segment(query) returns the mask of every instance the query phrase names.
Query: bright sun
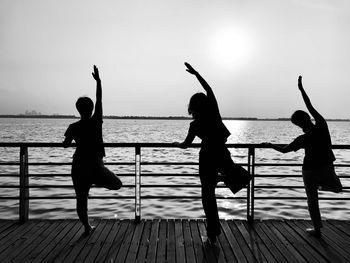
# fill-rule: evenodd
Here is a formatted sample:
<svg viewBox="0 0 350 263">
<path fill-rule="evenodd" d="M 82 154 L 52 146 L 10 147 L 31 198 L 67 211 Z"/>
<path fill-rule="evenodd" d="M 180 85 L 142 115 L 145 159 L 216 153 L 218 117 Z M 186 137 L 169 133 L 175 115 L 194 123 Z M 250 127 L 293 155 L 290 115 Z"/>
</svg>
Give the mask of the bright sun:
<svg viewBox="0 0 350 263">
<path fill-rule="evenodd" d="M 245 65 L 251 60 L 253 53 L 253 41 L 251 35 L 246 31 L 240 28 L 236 27 L 226 27 L 218 30 L 212 35 L 212 39 L 209 47 L 211 56 L 213 60 L 220 67 L 224 69 L 235 69 L 241 67 Z"/>
</svg>

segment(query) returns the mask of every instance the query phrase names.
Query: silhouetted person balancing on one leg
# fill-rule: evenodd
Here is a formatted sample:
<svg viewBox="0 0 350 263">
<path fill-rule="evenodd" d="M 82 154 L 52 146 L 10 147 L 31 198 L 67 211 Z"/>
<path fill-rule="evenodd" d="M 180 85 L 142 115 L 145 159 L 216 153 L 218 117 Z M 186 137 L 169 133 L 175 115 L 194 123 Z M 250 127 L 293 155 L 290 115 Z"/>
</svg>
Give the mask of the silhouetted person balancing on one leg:
<svg viewBox="0 0 350 263">
<path fill-rule="evenodd" d="M 189 103 L 188 112 L 195 119 L 191 122 L 187 137 L 183 143 L 174 143 L 181 148 L 186 148 L 190 146 L 196 135 L 202 140 L 201 145 L 201 149 L 199 155 L 199 173 L 202 191 L 202 202 L 207 221 L 207 229 L 208 241 L 212 243 L 216 241 L 216 237 L 221 233 L 218 211 L 215 193 L 215 189 L 219 179 L 219 173 L 221 174 L 222 180 L 230 189 L 235 194 L 249 183 L 251 176 L 247 171 L 232 161 L 230 153 L 225 144 L 230 133 L 223 123 L 215 96 L 211 88 L 198 72 L 194 70 L 190 64 L 185 63 L 188 73 L 195 75 L 207 94 L 201 93 L 197 93 L 192 96 Z"/>
<path fill-rule="evenodd" d="M 92 115 L 94 108 L 94 102 L 88 97 L 80 97 L 76 103 L 76 107 L 81 117 L 80 120 L 70 125 L 65 133 L 64 147 L 69 147 L 73 139 L 76 143 L 76 149 L 73 158 L 72 169 L 71 174 L 76 195 L 77 202 L 76 207 L 79 218 L 85 228 L 85 234 L 89 234 L 93 229 L 88 220 L 88 195 L 92 184 L 104 187 L 111 190 L 117 190 L 121 188 L 122 183 L 116 175 L 104 166 L 103 159 L 105 152 L 103 144 L 102 127 L 103 120 L 102 117 L 102 88 L 98 68 L 94 66 L 93 78 L 96 80 L 96 101 L 94 114 Z"/>
<path fill-rule="evenodd" d="M 302 169 L 302 173 L 307 199 L 309 213 L 314 227 L 306 230 L 309 234 L 320 237 L 322 224 L 318 199 L 318 189 L 337 193 L 342 191 L 342 186 L 340 181 L 335 172 L 333 162 L 335 161 L 335 157 L 333 153 L 331 139 L 327 124 L 325 120 L 315 109 L 312 105 L 310 100 L 305 91 L 302 84 L 302 77 L 299 75 L 298 82 L 298 86 L 306 106 L 315 121 L 315 125 L 311 120 L 309 114 L 301 110 L 297 110 L 291 117 L 291 122 L 303 130 L 304 134 L 298 137 L 288 145 L 284 147 L 268 143 L 272 148 L 280 152 L 285 153 L 305 148 L 305 154 Z"/>
</svg>

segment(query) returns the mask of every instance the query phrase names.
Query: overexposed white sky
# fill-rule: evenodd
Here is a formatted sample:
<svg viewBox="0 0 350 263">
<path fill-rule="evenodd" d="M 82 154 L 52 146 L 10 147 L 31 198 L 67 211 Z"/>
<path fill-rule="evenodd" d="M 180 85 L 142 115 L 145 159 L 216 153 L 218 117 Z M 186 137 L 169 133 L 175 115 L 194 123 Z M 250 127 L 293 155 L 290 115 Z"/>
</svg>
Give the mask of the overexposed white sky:
<svg viewBox="0 0 350 263">
<path fill-rule="evenodd" d="M 297 75 L 303 75 L 304 85 L 316 109 L 327 118 L 350 118 L 350 73 L 350 2 L 346 0 L 253 0 L 244 1 L 220 0 L 215 1 L 207 0 L 130 0 L 126 1 L 54 0 L 0 0 L 0 114 L 17 114 L 33 109 L 44 114 L 78 114 L 75 109 L 75 101 L 80 96 L 86 95 L 95 98 L 95 84 L 90 72 L 94 63 L 99 67 L 103 86 L 104 115 L 140 115 L 163 116 L 185 115 L 190 95 L 201 90 L 195 78 L 187 73 L 183 64 L 186 60 L 199 71 L 212 87 L 217 97 L 222 115 L 226 117 L 257 117 L 262 118 L 289 117 L 295 109 L 305 109 L 297 87 Z"/>
</svg>

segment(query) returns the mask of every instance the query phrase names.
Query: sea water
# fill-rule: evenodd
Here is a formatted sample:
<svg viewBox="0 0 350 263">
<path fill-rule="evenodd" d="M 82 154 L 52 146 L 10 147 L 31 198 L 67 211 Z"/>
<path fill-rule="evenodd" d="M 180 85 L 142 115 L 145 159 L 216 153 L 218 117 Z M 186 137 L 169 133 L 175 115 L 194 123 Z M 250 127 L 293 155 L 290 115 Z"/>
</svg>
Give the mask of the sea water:
<svg viewBox="0 0 350 263">
<path fill-rule="evenodd" d="M 109 143 L 170 143 L 176 141 L 183 141 L 187 133 L 190 120 L 116 119 L 105 119 L 103 126 L 104 142 Z M 68 125 L 77 120 L 71 119 L 50 119 L 2 118 L 0 122 L 0 142 L 62 142 Z M 303 132 L 288 121 L 224 120 L 231 133 L 227 143 L 240 143 L 244 144 L 268 142 L 287 144 Z M 305 197 L 301 175 L 301 167 L 257 166 L 254 174 L 263 175 L 280 175 L 276 178 L 255 178 L 255 197 Z M 204 214 L 200 199 L 177 198 L 179 199 L 141 199 L 141 218 L 203 218 Z M 185 188 L 176 187 L 175 184 L 188 185 L 199 184 L 199 177 L 178 176 L 163 176 L 161 177 L 142 177 L 142 185 L 152 184 L 157 185 L 170 184 L 174 187 L 141 188 L 142 196 L 201 196 L 200 188 L 189 187 Z M 257 200 L 255 202 L 255 217 L 264 219 L 269 218 L 308 218 L 306 200 Z M 75 200 L 62 198 L 50 200 L 40 199 L 30 200 L 30 218 L 76 218 Z M 135 211 L 135 201 L 131 199 L 89 199 L 89 216 L 107 218 L 133 218 Z M 198 162 L 198 149 L 156 148 L 141 148 L 142 162 Z M 226 188 L 217 188 L 216 195 L 235 198 L 218 200 L 220 218 L 246 218 L 246 200 L 238 198 L 246 197 L 245 189 L 234 195 Z M 29 162 L 71 162 L 74 149 L 52 148 L 29 148 Z M 286 154 L 282 154 L 271 149 L 256 149 L 256 163 L 302 163 L 303 150 Z M 349 200 L 320 200 L 322 218 L 348 219 L 350 215 Z M 142 174 L 160 173 L 165 174 L 198 174 L 198 166 L 172 165 L 142 165 Z M 333 144 L 338 145 L 350 145 L 350 122 L 328 121 Z M 107 148 L 105 162 L 135 162 L 135 152 L 133 148 Z M 43 187 L 45 188 L 30 188 L 30 197 L 57 197 L 74 196 L 74 188 L 61 188 Z M 30 177 L 30 186 L 49 185 L 72 185 L 71 177 Z M 29 174 L 70 174 L 70 165 L 60 166 L 52 165 L 48 166 L 29 166 Z M 18 201 L 0 199 L 0 218 L 18 218 Z M 134 188 L 123 188 L 118 191 L 111 191 L 100 188 L 92 188 L 90 196 L 134 196 Z M 0 162 L 18 162 L 19 148 L 0 148 Z M 237 163 L 247 163 L 248 149 L 230 148 L 232 159 Z M 350 164 L 350 150 L 334 150 L 337 159 L 335 164 Z M 131 174 L 135 172 L 135 166 L 119 165 L 107 166 L 117 174 Z M 0 174 L 18 174 L 19 166 L 0 166 Z M 0 196 L 18 196 L 18 189 L 8 188 L 1 188 Z M 1 177 L 1 185 L 13 185 L 19 182 L 18 177 Z M 320 197 L 350 197 L 347 192 L 339 194 L 320 193 Z M 348 176 L 350 168 L 336 168 L 337 175 Z M 134 184 L 134 177 L 121 177 L 125 186 Z M 289 185 L 302 187 L 295 189 L 278 189 L 277 186 Z M 342 178 L 343 186 L 349 186 L 350 178 Z M 299 177 L 287 178 L 283 175 L 299 175 Z M 263 185 L 273 188 L 258 188 Z M 194 142 L 201 142 L 198 138 Z"/>
</svg>

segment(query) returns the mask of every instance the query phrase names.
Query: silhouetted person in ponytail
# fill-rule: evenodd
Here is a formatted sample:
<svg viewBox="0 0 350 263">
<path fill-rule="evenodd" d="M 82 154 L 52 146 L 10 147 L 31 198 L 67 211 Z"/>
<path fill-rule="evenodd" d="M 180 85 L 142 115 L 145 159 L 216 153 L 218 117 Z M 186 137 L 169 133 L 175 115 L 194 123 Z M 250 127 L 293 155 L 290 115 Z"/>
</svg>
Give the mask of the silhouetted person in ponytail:
<svg viewBox="0 0 350 263">
<path fill-rule="evenodd" d="M 194 70 L 190 64 L 185 63 L 188 72 L 196 77 L 206 92 L 206 94 L 202 93 L 196 93 L 191 97 L 188 108 L 188 113 L 195 119 L 191 122 L 187 137 L 183 143 L 174 143 L 181 148 L 186 148 L 190 146 L 196 135 L 202 140 L 201 145 L 201 149 L 199 155 L 199 173 L 202 189 L 202 201 L 204 210 L 207 220 L 207 229 L 208 241 L 212 243 L 216 242 L 216 237 L 221 233 L 215 191 L 217 183 L 222 180 L 230 189 L 235 194 L 250 182 L 251 177 L 249 173 L 241 167 L 232 161 L 230 153 L 225 144 L 230 133 L 223 123 L 215 96 L 211 88 L 196 70 Z M 219 178 L 219 172 L 221 175 Z"/>
<path fill-rule="evenodd" d="M 80 97 L 76 103 L 76 107 L 81 117 L 80 120 L 70 125 L 65 133 L 64 147 L 69 147 L 73 139 L 76 143 L 76 149 L 73 158 L 72 169 L 71 173 L 76 196 L 77 203 L 76 207 L 79 218 L 85 228 L 85 234 L 89 234 L 93 229 L 88 220 L 88 195 L 92 184 L 104 187 L 111 190 L 117 190 L 121 188 L 122 183 L 116 175 L 104 166 L 103 159 L 105 152 L 103 144 L 102 127 L 103 120 L 102 105 L 102 88 L 98 68 L 94 66 L 93 78 L 96 80 L 96 99 L 95 110 L 93 116 L 94 105 L 93 101 L 87 97 Z"/>
<path fill-rule="evenodd" d="M 305 229 L 309 234 L 320 237 L 322 225 L 318 199 L 318 189 L 337 193 L 342 191 L 342 186 L 340 181 L 335 172 L 333 162 L 335 161 L 335 157 L 333 153 L 331 139 L 327 124 L 325 120 L 315 109 L 312 105 L 310 100 L 305 91 L 302 84 L 302 77 L 299 75 L 298 82 L 298 86 L 307 109 L 315 120 L 315 125 L 311 120 L 309 114 L 301 110 L 297 110 L 291 117 L 291 122 L 303 130 L 304 134 L 299 136 L 287 146 L 283 147 L 269 143 L 266 144 L 280 152 L 285 153 L 305 148 L 305 155 L 302 168 L 302 172 L 307 198 L 309 212 L 314 228 Z"/>
</svg>

